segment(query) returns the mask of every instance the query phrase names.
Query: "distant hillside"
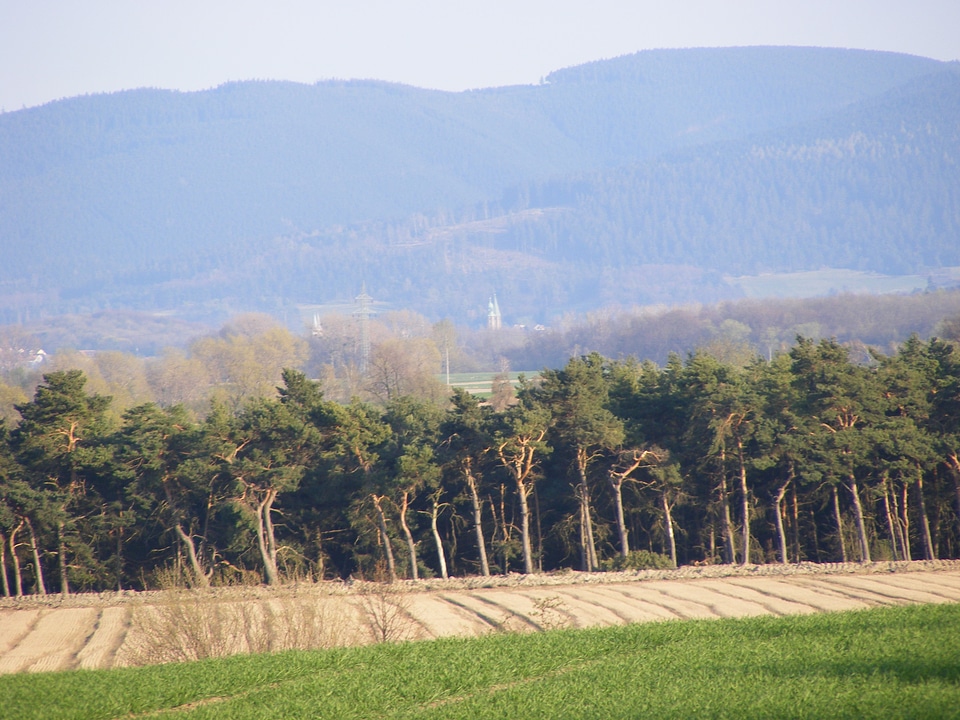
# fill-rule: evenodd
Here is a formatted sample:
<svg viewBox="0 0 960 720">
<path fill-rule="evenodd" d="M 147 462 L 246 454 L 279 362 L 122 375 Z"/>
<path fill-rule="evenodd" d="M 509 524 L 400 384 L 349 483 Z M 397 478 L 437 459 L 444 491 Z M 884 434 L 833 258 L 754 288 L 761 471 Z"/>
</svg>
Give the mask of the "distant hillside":
<svg viewBox="0 0 960 720">
<path fill-rule="evenodd" d="M 298 304 L 349 299 L 364 281 L 377 299 L 440 316 L 480 320 L 488 293 L 501 292 L 514 318 L 536 319 L 607 304 L 712 300 L 739 295 L 722 277 L 771 269 L 790 271 L 831 266 L 899 273 L 960 264 L 960 177 L 960 80 L 955 65 L 891 53 L 800 48 L 736 48 L 647 52 L 554 72 L 541 84 L 450 94 L 376 82 L 236 83 L 196 94 L 148 90 L 75 98 L 0 116 L 0 321 L 12 322 L 51 313 L 164 308 L 198 319 L 251 309 L 290 315 Z"/>
<path fill-rule="evenodd" d="M 496 290 L 511 322 L 550 322 L 565 311 L 587 311 L 600 307 L 713 301 L 738 297 L 743 291 L 726 277 L 835 268 L 920 277 L 940 286 L 943 268 L 960 267 L 960 74 L 949 70 L 793 128 L 668 153 L 651 160 L 511 188 L 498 202 L 466 209 L 459 215 L 420 216 L 395 223 L 373 223 L 280 241 L 252 256 L 259 278 L 269 268 L 291 296 L 307 297 L 312 287 L 332 287 L 338 271 L 370 285 L 379 298 L 403 298 L 431 316 L 449 313 L 482 321 L 485 296 Z M 253 278 L 240 269 L 232 281 L 242 286 Z M 845 289 L 826 285 L 824 291 Z"/>
<path fill-rule="evenodd" d="M 531 184 L 520 191 L 513 210 L 562 204 L 568 212 L 540 214 L 536 229 L 525 227 L 498 237 L 498 246 L 513 250 L 532 243 L 554 258 L 615 268 L 630 256 L 644 263 L 686 264 L 736 274 L 838 267 L 902 275 L 960 263 L 960 72 L 949 71 L 913 80 L 909 84 L 816 120 L 732 142 L 710 144 L 561 182 Z"/>
</svg>

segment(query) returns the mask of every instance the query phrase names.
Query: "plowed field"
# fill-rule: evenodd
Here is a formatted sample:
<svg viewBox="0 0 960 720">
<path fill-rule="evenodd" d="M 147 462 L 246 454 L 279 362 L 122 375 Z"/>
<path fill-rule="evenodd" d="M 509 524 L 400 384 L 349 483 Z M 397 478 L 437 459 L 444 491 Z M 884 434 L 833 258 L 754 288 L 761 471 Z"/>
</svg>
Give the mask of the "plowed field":
<svg viewBox="0 0 960 720">
<path fill-rule="evenodd" d="M 960 560 L 904 563 L 682 568 L 674 571 L 498 577 L 424 581 L 383 586 L 371 583 L 328 583 L 267 588 L 225 588 L 201 592 L 121 593 L 0 599 L 0 673 L 112 667 L 243 652 L 356 644 L 382 640 L 424 639 L 455 635 L 466 636 L 498 631 L 521 631 L 683 619 L 814 613 L 916 603 L 960 603 Z"/>
</svg>

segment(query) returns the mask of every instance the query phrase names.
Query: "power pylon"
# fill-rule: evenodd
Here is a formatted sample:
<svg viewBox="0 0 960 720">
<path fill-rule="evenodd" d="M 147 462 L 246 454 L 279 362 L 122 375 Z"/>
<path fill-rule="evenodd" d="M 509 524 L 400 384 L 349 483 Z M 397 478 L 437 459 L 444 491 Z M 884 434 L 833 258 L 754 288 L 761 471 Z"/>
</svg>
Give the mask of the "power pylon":
<svg viewBox="0 0 960 720">
<path fill-rule="evenodd" d="M 375 314 L 371 307 L 373 299 L 366 291 L 365 284 L 363 282 L 361 293 L 354 299 L 357 304 L 357 308 L 353 314 L 359 320 L 360 336 L 360 369 L 361 373 L 366 373 L 368 368 L 370 351 L 369 322 L 371 315 Z"/>
</svg>

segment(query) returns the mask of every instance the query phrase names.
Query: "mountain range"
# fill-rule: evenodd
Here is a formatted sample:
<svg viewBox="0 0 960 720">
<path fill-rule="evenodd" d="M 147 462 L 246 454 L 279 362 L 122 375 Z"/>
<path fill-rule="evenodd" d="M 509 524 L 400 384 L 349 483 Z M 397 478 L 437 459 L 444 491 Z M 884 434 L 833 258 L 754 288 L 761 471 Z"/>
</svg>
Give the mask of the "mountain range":
<svg viewBox="0 0 960 720">
<path fill-rule="evenodd" d="M 561 315 L 604 307 L 712 301 L 743 296 L 737 276 L 835 269 L 935 278 L 960 265 L 960 64 L 890 53 L 818 48 L 750 47 L 651 51 L 555 71 L 539 84 L 450 93 L 372 81 L 327 81 L 311 85 L 262 81 L 240 82 L 192 93 L 147 89 L 71 98 L 0 116 L 0 323 L 26 322 L 47 315 L 117 309 L 168 313 L 188 319 L 217 319 L 234 312 L 257 309 L 290 319 L 355 297 L 362 287 L 383 305 L 482 324 L 489 296 L 497 294 L 507 322 L 550 322 Z"/>
</svg>

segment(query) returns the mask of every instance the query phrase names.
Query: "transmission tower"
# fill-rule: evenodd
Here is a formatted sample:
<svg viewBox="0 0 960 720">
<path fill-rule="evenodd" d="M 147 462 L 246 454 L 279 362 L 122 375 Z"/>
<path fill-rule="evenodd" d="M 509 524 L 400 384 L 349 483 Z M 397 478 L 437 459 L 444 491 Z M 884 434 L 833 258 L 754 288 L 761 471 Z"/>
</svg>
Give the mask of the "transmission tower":
<svg viewBox="0 0 960 720">
<path fill-rule="evenodd" d="M 369 319 L 374 313 L 371 307 L 373 298 L 367 294 L 364 282 L 361 290 L 361 294 L 355 297 L 357 308 L 353 314 L 359 321 L 360 335 L 360 369 L 361 373 L 367 373 L 370 352 Z"/>
</svg>

